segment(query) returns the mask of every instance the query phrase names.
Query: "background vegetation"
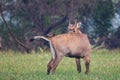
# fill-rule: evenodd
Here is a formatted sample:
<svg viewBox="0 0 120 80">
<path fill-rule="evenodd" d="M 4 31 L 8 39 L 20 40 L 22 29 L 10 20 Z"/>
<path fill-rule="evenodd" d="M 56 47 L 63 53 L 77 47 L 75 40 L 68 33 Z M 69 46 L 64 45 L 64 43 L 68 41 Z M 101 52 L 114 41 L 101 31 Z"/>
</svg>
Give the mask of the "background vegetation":
<svg viewBox="0 0 120 80">
<path fill-rule="evenodd" d="M 93 41 L 93 39 L 98 39 L 99 37 L 98 43 L 95 43 L 98 45 L 107 40 L 108 42 L 106 43 L 108 47 L 108 45 L 112 45 L 112 48 L 119 48 L 120 42 L 120 37 L 115 37 L 118 35 L 120 35 L 119 32 L 120 32 L 118 28 L 119 28 L 120 24 L 119 25 L 120 17 L 120 1 L 118 0 L 0 0 L 0 10 L 1 10 L 6 21 L 9 27 L 17 39 L 21 42 L 27 46 L 31 48 L 36 49 L 35 46 L 42 45 L 42 43 L 38 42 L 33 46 L 28 41 L 29 38 L 35 35 L 48 35 L 46 34 L 53 32 L 51 33 L 58 34 L 65 33 L 67 28 L 68 22 L 69 20 L 73 22 L 76 19 L 82 22 L 82 26 L 81 28 L 82 32 L 86 33 L 89 37 L 92 44 L 96 42 Z M 10 37 L 9 33 L 5 27 L 5 24 L 1 17 L 0 22 L 0 35 L 2 38 L 2 43 L 1 41 L 3 48 L 1 49 L 6 50 L 10 49 L 24 51 L 24 49 L 16 43 L 12 37 Z M 118 41 L 115 43 L 113 42 Z M 112 41 L 112 44 L 108 44 L 111 43 Z"/>
</svg>

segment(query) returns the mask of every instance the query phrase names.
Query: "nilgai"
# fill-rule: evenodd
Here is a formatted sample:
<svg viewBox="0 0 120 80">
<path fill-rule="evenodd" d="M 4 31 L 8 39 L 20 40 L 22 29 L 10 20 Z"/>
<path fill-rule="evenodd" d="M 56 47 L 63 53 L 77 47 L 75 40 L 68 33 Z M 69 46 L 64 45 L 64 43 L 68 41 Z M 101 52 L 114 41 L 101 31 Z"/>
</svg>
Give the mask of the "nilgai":
<svg viewBox="0 0 120 80">
<path fill-rule="evenodd" d="M 80 33 L 74 33 L 76 32 L 70 33 L 69 32 L 67 33 L 58 35 L 51 37 L 38 36 L 34 36 L 30 41 L 32 41 L 36 39 L 40 39 L 41 38 L 49 42 L 52 55 L 52 57 L 49 63 L 48 62 L 47 70 L 47 74 L 49 74 L 52 69 L 52 74 L 55 74 L 56 69 L 59 63 L 64 56 L 71 57 L 71 58 L 75 58 L 76 60 L 77 69 L 80 74 L 81 70 L 80 58 L 83 58 L 85 62 L 86 70 L 85 74 L 86 73 L 90 72 L 89 71 L 90 59 L 91 46 L 89 41 L 87 37 L 87 35 Z"/>
</svg>

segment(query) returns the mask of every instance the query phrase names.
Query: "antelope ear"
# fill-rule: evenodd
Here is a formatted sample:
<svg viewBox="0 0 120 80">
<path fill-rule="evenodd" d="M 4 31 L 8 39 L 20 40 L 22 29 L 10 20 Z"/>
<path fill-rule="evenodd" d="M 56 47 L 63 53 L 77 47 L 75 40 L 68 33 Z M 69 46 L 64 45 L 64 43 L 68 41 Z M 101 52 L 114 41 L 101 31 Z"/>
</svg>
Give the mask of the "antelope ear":
<svg viewBox="0 0 120 80">
<path fill-rule="evenodd" d="M 77 28 L 80 28 L 81 26 L 81 22 L 78 22 L 77 24 Z"/>
<path fill-rule="evenodd" d="M 77 25 L 77 19 L 75 19 L 74 23 L 75 21 L 75 25 Z"/>
<path fill-rule="evenodd" d="M 71 24 L 71 21 L 69 19 L 69 25 L 68 26 L 72 25 Z"/>
<path fill-rule="evenodd" d="M 73 25 L 71 24 L 69 24 L 68 27 L 69 28 Z"/>
<path fill-rule="evenodd" d="M 77 19 L 74 20 L 75 24 L 75 28 L 77 25 Z"/>
<path fill-rule="evenodd" d="M 68 30 L 72 25 L 70 19 L 69 21 Z"/>
</svg>

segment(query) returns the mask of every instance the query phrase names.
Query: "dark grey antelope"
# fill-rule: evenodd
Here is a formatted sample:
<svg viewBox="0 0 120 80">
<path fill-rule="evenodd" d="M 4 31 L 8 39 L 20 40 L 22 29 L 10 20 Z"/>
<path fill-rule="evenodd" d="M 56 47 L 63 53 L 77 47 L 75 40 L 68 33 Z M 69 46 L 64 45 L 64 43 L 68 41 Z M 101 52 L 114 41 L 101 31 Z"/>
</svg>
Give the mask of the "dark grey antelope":
<svg viewBox="0 0 120 80">
<path fill-rule="evenodd" d="M 86 73 L 90 72 L 89 71 L 90 59 L 91 46 L 87 37 L 85 34 L 75 33 L 64 33 L 66 34 L 62 34 L 51 37 L 50 38 L 42 36 L 35 36 L 30 40 L 32 41 L 36 39 L 40 39 L 41 38 L 49 42 L 52 55 L 52 57 L 48 64 L 47 69 L 47 74 L 49 74 L 52 69 L 52 74 L 55 74 L 56 69 L 59 63 L 64 56 L 71 57 L 71 58 L 75 58 L 76 60 L 77 69 L 80 74 L 81 70 L 80 58 L 83 58 L 85 62 L 86 70 L 85 74 Z"/>
</svg>

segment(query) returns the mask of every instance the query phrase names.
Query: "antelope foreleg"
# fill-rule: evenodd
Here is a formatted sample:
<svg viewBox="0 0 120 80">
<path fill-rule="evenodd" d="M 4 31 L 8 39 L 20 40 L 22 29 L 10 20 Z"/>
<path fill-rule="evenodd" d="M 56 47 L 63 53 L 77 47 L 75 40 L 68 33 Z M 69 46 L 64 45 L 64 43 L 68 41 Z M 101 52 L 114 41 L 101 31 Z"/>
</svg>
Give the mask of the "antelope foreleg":
<svg viewBox="0 0 120 80">
<path fill-rule="evenodd" d="M 83 59 L 85 60 L 86 72 L 85 71 L 86 74 L 91 71 L 89 69 L 90 63 L 90 58 L 91 57 L 87 56 Z"/>
<path fill-rule="evenodd" d="M 76 58 L 76 63 L 77 69 L 79 73 L 81 72 L 81 68 L 80 59 Z"/>
</svg>

